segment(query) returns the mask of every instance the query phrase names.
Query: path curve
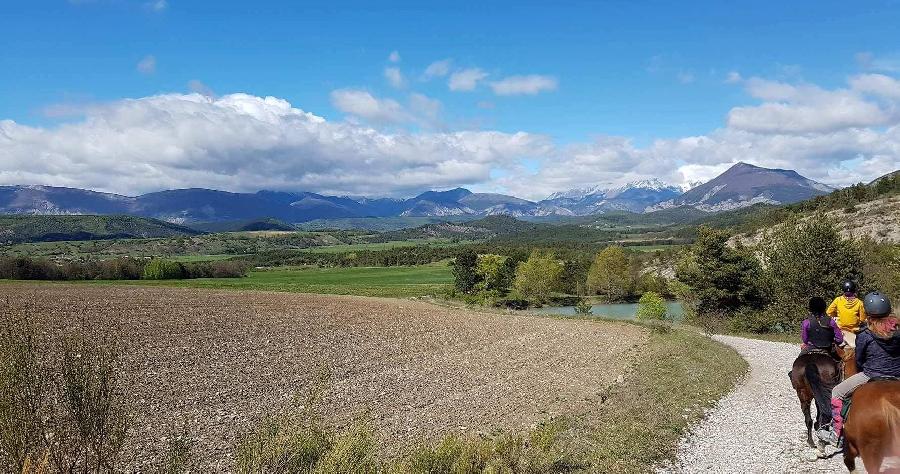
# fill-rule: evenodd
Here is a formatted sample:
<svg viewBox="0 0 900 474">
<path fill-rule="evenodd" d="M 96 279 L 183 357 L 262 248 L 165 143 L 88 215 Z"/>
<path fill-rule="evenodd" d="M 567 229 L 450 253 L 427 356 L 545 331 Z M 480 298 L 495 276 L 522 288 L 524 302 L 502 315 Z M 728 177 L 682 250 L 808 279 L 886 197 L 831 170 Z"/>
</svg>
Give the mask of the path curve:
<svg viewBox="0 0 900 474">
<path fill-rule="evenodd" d="M 693 431 L 681 441 L 675 466 L 661 469 L 660 472 L 694 473 L 742 473 L 753 472 L 794 473 L 847 472 L 840 453 L 829 459 L 817 459 L 816 450 L 807 446 L 803 418 L 795 392 L 790 384 L 787 374 L 800 349 L 798 345 L 727 336 L 714 336 L 715 339 L 736 349 L 749 365 L 749 374 L 733 391 L 722 399 Z M 834 454 L 834 448 L 827 447 L 827 454 Z M 861 471 L 862 463 L 858 462 L 857 466 Z"/>
</svg>

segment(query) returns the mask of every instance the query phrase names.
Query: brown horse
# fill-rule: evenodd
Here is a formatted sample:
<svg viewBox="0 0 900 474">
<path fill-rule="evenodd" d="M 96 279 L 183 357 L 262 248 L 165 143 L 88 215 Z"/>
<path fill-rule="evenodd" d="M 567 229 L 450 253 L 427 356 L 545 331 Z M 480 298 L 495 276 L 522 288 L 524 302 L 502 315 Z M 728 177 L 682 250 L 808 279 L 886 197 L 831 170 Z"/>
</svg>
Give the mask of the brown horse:
<svg viewBox="0 0 900 474">
<path fill-rule="evenodd" d="M 794 361 L 790 375 L 792 385 L 798 396 L 806 425 L 807 441 L 810 447 L 818 448 L 820 456 L 824 456 L 824 442 L 817 440 L 814 443 L 813 430 L 817 430 L 829 421 L 831 416 L 831 389 L 841 381 L 841 376 L 838 363 L 829 355 L 823 352 L 813 351 L 802 354 Z M 816 404 L 817 416 L 814 423 L 811 413 L 811 404 L 814 399 Z M 842 359 L 847 356 L 839 350 Z"/>
<path fill-rule="evenodd" d="M 844 447 L 844 463 L 851 472 L 855 472 L 855 458 L 861 457 L 867 472 L 874 473 L 883 472 L 900 473 L 900 466 L 895 464 L 882 470 L 885 458 L 900 456 L 900 380 L 875 380 L 867 383 L 857 389 L 852 396 L 852 402 L 844 429 L 845 442 Z"/>
</svg>

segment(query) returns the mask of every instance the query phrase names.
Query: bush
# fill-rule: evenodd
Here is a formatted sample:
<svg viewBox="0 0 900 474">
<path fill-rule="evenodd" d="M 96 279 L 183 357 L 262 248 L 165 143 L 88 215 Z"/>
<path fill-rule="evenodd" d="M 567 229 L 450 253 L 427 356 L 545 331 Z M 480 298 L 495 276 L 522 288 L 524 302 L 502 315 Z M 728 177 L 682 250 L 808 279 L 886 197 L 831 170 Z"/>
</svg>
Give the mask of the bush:
<svg viewBox="0 0 900 474">
<path fill-rule="evenodd" d="M 641 297 L 638 303 L 638 307 L 636 315 L 637 319 L 642 320 L 652 320 L 659 321 L 668 320 L 666 301 L 658 294 L 653 292 L 646 292 Z"/>
<path fill-rule="evenodd" d="M 162 259 L 152 259 L 144 268 L 143 279 L 148 280 L 158 280 L 177 279 L 184 278 L 185 274 L 184 268 L 180 263 Z"/>
<path fill-rule="evenodd" d="M 112 346 L 94 344 L 85 336 L 64 341 L 57 349 L 37 340 L 28 320 L 3 320 L 5 326 L 0 338 L 0 466 L 7 472 L 80 472 L 89 473 L 114 471 L 126 436 L 128 425 L 124 402 L 116 376 L 117 352 Z"/>
<path fill-rule="evenodd" d="M 578 301 L 574 307 L 575 313 L 581 315 L 592 315 L 592 306 L 588 300 L 583 298 Z"/>
</svg>

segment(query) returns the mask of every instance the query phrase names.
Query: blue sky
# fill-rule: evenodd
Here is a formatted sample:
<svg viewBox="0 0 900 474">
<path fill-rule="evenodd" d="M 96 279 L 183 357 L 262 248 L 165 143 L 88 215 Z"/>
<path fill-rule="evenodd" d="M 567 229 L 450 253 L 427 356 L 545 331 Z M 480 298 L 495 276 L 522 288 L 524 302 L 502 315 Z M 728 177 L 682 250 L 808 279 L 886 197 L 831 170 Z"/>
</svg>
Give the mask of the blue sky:
<svg viewBox="0 0 900 474">
<path fill-rule="evenodd" d="M 734 143 L 719 136 L 735 126 L 734 108 L 781 104 L 801 108 L 830 102 L 815 91 L 860 96 L 891 117 L 844 121 L 835 127 L 790 128 L 796 117 L 788 117 L 785 130 L 738 126 L 742 132 L 766 136 L 740 139 L 758 145 L 760 152 L 748 160 L 772 166 L 795 162 L 810 177 L 839 184 L 865 179 L 898 163 L 891 141 L 875 149 L 848 149 L 848 142 L 862 143 L 858 137 L 835 143 L 834 134 L 863 129 L 893 140 L 896 123 L 892 93 L 849 87 L 850 78 L 866 75 L 895 80 L 900 69 L 900 4 L 896 2 L 569 2 L 555 7 L 544 2 L 454 2 L 435 7 L 428 2 L 272 2 L 220 1 L 41 0 L 6 4 L 0 19 L 5 45 L 0 57 L 0 117 L 22 130 L 51 134 L 68 125 L 86 126 L 126 100 L 199 91 L 216 99 L 240 92 L 256 98 L 275 97 L 335 124 L 373 130 L 388 137 L 401 136 L 416 140 L 464 132 L 524 133 L 540 138 L 504 157 L 467 160 L 426 146 L 435 155 L 435 174 L 452 165 L 454 171 L 434 180 L 434 187 L 460 185 L 529 195 L 650 175 L 647 160 L 669 160 L 659 177 L 675 182 L 706 178 L 728 166 L 727 149 L 677 151 L 656 152 L 660 141 L 699 137 Z M 143 168 L 144 177 L 129 175 L 120 186 L 94 175 L 75 178 L 59 162 L 81 168 L 91 159 L 74 151 L 37 147 L 49 170 L 26 169 L 10 155 L 23 147 L 21 133 L 0 148 L 0 159 L 17 168 L 0 176 L 7 183 L 43 177 L 48 183 L 124 189 L 190 185 L 217 185 L 245 191 L 254 184 L 228 185 L 228 178 L 246 178 L 227 163 L 196 183 L 182 182 L 153 158 L 139 153 L 129 158 L 132 174 Z M 255 185 L 351 193 L 378 192 L 377 183 L 341 185 L 338 179 L 317 180 L 316 165 L 280 165 L 272 171 L 295 167 L 296 179 L 261 180 Z M 772 135 L 788 135 L 791 140 L 810 133 L 821 135 L 821 143 L 797 160 L 769 150 Z M 546 168 L 571 165 L 575 180 L 559 176 L 535 186 L 519 186 L 511 180 L 542 179 Z M 452 74 L 469 71 L 481 77 L 469 90 L 450 90 Z M 574 156 L 620 155 L 619 161 L 595 160 L 597 176 L 583 176 L 590 163 L 571 163 Z M 384 193 L 408 193 L 431 183 L 417 177 Z M 424 79 L 429 64 L 448 59 L 447 74 Z M 798 95 L 784 96 L 759 90 L 781 84 L 799 88 Z M 279 153 L 281 160 L 313 160 L 310 153 Z M 425 174 L 429 163 L 416 163 L 413 170 L 398 167 L 397 173 Z M 876 162 L 874 169 L 848 172 L 841 167 Z M 196 156 L 183 156 L 177 168 L 196 165 Z M 397 161 L 390 151 L 378 155 L 377 162 Z M 820 166 L 813 155 L 835 155 Z M 362 164 L 371 153 L 361 150 Z"/>
</svg>

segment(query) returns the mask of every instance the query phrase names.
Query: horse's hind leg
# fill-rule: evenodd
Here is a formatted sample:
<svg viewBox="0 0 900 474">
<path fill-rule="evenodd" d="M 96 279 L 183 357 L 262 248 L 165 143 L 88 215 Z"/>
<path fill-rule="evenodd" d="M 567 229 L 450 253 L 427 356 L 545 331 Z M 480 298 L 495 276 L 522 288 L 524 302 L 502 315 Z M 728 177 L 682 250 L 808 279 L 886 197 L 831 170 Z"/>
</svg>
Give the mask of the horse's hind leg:
<svg viewBox="0 0 900 474">
<path fill-rule="evenodd" d="M 817 446 L 814 442 L 812 435 L 813 421 L 811 414 L 811 399 L 807 399 L 799 394 L 801 399 L 801 408 L 803 412 L 806 426 L 807 442 L 810 447 L 816 448 Z"/>
</svg>

